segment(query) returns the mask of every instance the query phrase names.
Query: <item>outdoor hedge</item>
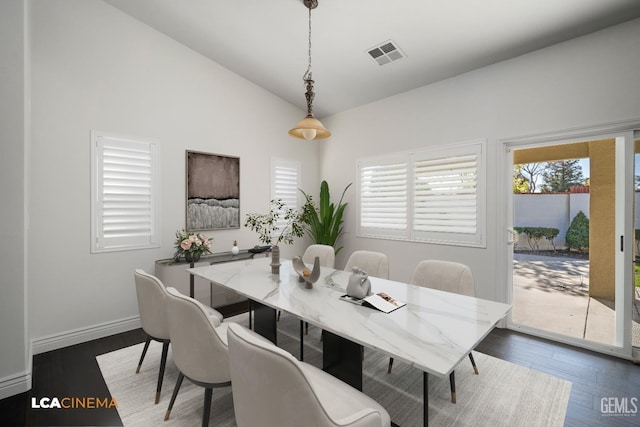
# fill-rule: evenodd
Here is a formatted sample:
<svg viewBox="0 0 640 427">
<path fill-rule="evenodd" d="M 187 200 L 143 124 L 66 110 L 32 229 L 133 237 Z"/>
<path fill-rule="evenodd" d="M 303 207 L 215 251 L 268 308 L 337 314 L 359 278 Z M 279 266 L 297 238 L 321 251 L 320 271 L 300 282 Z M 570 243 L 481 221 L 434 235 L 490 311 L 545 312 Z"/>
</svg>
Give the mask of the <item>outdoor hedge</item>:
<svg viewBox="0 0 640 427">
<path fill-rule="evenodd" d="M 514 230 L 520 234 L 524 233 L 527 237 L 528 243 L 530 247 L 534 251 L 539 251 L 539 246 L 541 238 L 546 238 L 552 245 L 555 251 L 556 248 L 554 239 L 558 236 L 560 230 L 556 228 L 546 227 L 514 227 Z"/>
</svg>

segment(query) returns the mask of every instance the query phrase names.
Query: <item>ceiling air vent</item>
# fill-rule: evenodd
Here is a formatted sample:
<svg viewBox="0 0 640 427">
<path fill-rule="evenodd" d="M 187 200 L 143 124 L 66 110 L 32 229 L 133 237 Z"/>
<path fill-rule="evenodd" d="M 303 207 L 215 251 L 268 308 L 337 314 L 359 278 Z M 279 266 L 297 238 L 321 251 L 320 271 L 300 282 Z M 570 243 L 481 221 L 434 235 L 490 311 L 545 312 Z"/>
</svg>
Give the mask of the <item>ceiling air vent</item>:
<svg viewBox="0 0 640 427">
<path fill-rule="evenodd" d="M 406 56 L 397 46 L 392 40 L 388 40 L 372 48 L 367 51 L 371 58 L 377 62 L 380 66 L 402 59 L 406 58 Z"/>
</svg>

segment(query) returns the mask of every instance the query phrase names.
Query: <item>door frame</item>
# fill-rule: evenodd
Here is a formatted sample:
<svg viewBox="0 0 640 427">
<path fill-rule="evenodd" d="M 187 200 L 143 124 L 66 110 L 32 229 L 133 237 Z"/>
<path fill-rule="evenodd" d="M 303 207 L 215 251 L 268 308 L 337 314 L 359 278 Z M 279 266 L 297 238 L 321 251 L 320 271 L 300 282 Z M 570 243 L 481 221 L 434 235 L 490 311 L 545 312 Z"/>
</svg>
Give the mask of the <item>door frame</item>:
<svg viewBox="0 0 640 427">
<path fill-rule="evenodd" d="M 498 162 L 500 166 L 497 176 L 498 203 L 497 216 L 497 252 L 496 269 L 504 274 L 498 277 L 497 297 L 499 301 L 511 304 L 513 299 L 512 279 L 513 275 L 513 236 L 510 230 L 513 225 L 513 170 L 513 149 L 565 144 L 590 140 L 610 138 L 616 139 L 622 136 L 633 139 L 634 130 L 640 129 L 640 118 L 629 121 L 614 122 L 594 126 L 569 129 L 561 131 L 498 139 Z M 622 178 L 623 186 L 616 185 L 616 202 L 618 207 L 619 200 L 624 200 L 623 210 L 616 209 L 616 236 L 624 236 L 624 254 L 616 257 L 616 277 L 623 277 L 616 281 L 616 295 L 619 295 L 619 286 L 624 286 L 624 282 L 632 272 L 633 260 L 633 196 L 633 185 L 629 188 L 629 183 L 633 183 L 633 157 L 625 156 L 617 152 L 626 149 L 616 142 L 616 182 Z M 513 323 L 511 312 L 507 317 L 505 327 L 532 335 L 627 359 L 640 356 L 635 354 L 631 346 L 631 319 L 632 301 L 628 295 L 621 301 L 616 297 L 616 331 L 618 345 L 612 346 Z M 630 145 L 633 152 L 633 142 L 626 145 L 628 150 Z M 621 155 L 623 162 L 618 164 Z M 619 226 L 623 218 L 623 225 Z"/>
</svg>

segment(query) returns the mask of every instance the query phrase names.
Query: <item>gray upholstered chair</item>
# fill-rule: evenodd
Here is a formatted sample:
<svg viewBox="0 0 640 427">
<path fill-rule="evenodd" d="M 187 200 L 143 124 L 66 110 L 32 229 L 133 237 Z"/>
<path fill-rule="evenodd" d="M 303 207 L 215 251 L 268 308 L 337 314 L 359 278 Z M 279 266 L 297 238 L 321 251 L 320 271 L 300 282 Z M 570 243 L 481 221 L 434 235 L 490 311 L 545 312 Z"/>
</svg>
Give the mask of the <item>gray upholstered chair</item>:
<svg viewBox="0 0 640 427">
<path fill-rule="evenodd" d="M 296 427 L 300 426 L 311 427 L 316 426 L 385 427 L 390 425 L 390 417 L 385 409 L 369 397 L 327 373 L 311 365 L 296 360 L 293 356 L 252 331 L 238 324 L 231 324 L 228 329 L 229 354 L 235 415 L 238 427 Z"/>
<path fill-rule="evenodd" d="M 347 262 L 344 269 L 346 271 L 351 271 L 353 267 L 357 267 L 365 271 L 369 276 L 388 279 L 389 275 L 389 267 L 387 255 L 378 252 L 366 251 L 356 251 L 352 253 Z"/>
<path fill-rule="evenodd" d="M 168 420 L 183 380 L 185 377 L 195 384 L 205 388 L 202 426 L 208 426 L 211 407 L 213 388 L 230 386 L 229 357 L 226 336 L 227 323 L 218 324 L 208 315 L 205 307 L 195 299 L 181 294 L 174 288 L 168 288 L 167 303 L 167 314 L 172 346 L 173 360 L 179 371 L 179 375 L 164 420 Z"/>
<path fill-rule="evenodd" d="M 468 296 L 475 296 L 475 289 L 473 276 L 469 267 L 460 263 L 437 260 L 425 260 L 420 262 L 414 271 L 409 283 L 438 290 L 450 292 Z M 455 370 L 450 375 L 451 397 L 451 402 L 456 403 L 455 378 Z M 472 352 L 468 354 L 475 373 L 478 374 L 478 370 L 473 357 Z M 389 362 L 388 373 L 391 372 L 393 361 L 392 357 Z"/>
</svg>

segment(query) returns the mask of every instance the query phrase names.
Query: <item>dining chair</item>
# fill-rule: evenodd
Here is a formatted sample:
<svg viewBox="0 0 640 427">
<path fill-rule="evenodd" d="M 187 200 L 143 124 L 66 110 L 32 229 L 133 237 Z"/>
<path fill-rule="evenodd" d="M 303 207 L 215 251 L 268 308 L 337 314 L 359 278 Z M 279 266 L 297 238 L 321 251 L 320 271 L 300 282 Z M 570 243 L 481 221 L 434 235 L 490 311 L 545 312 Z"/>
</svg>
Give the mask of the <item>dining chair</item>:
<svg viewBox="0 0 640 427">
<path fill-rule="evenodd" d="M 313 264 L 317 256 L 320 260 L 320 266 L 331 268 L 334 268 L 335 262 L 335 251 L 333 247 L 329 245 L 319 244 L 311 244 L 305 251 L 302 257 L 303 262 L 307 264 Z"/>
<path fill-rule="evenodd" d="M 145 344 L 136 371 L 137 375 L 140 371 L 141 367 L 149 347 L 151 340 L 162 343 L 162 351 L 155 397 L 155 404 L 158 404 L 160 397 L 170 340 L 169 328 L 166 313 L 166 298 L 167 292 L 165 287 L 159 279 L 152 275 L 145 273 L 143 270 L 137 269 L 134 276 L 139 311 L 142 328 L 146 335 Z"/>
<path fill-rule="evenodd" d="M 200 302 L 188 296 L 180 294 L 175 288 L 168 288 L 167 303 L 167 315 L 172 345 L 172 351 L 173 359 L 179 373 L 165 417 L 165 422 L 169 418 L 182 383 L 185 377 L 195 384 L 205 389 L 202 425 L 208 427 L 211 407 L 213 388 L 225 387 L 231 384 L 228 347 L 226 343 L 227 323 L 218 324 L 207 314 L 207 310 Z"/>
<path fill-rule="evenodd" d="M 469 267 L 460 263 L 437 260 L 424 260 L 419 263 L 414 271 L 409 283 L 433 289 L 469 296 L 475 296 L 475 288 L 473 276 Z M 451 371 L 450 377 L 451 399 L 452 403 L 456 403 L 455 375 L 455 371 Z M 468 354 L 475 374 L 479 373 L 474 359 L 472 353 Z M 392 371 L 393 358 L 389 358 L 388 373 Z"/>
<path fill-rule="evenodd" d="M 147 336 L 145 342 L 141 356 L 136 371 L 137 375 L 140 371 L 141 367 L 149 347 L 151 340 L 161 342 L 163 346 L 160 365 L 155 398 L 155 404 L 158 404 L 160 398 L 170 339 L 168 323 L 166 313 L 166 299 L 167 291 L 165 286 L 160 279 L 137 268 L 134 276 L 141 324 L 143 330 Z M 219 325 L 223 321 L 223 316 L 213 308 L 207 307 L 206 310 L 209 317 Z"/>
<path fill-rule="evenodd" d="M 333 247 L 329 245 L 319 244 L 313 244 L 308 246 L 302 257 L 302 261 L 306 264 L 314 264 L 316 256 L 318 257 L 320 262 L 319 266 L 323 267 L 334 268 L 335 262 L 335 251 Z M 305 334 L 308 333 L 308 323 L 305 323 Z M 279 321 L 281 312 L 279 310 L 276 317 Z"/>
<path fill-rule="evenodd" d="M 379 252 L 360 250 L 362 251 L 354 251 L 350 256 L 345 266 L 344 271 L 351 271 L 353 267 L 357 267 L 365 271 L 369 276 L 387 279 L 389 278 L 389 267 L 387 255 Z"/>
<path fill-rule="evenodd" d="M 290 354 L 254 332 L 238 324 L 230 324 L 227 331 L 229 348 L 231 378 L 235 416 L 238 427 L 281 427 L 316 426 L 385 427 L 390 426 L 390 418 L 388 413 L 380 404 L 356 389 L 314 366 L 299 361 Z"/>
</svg>

